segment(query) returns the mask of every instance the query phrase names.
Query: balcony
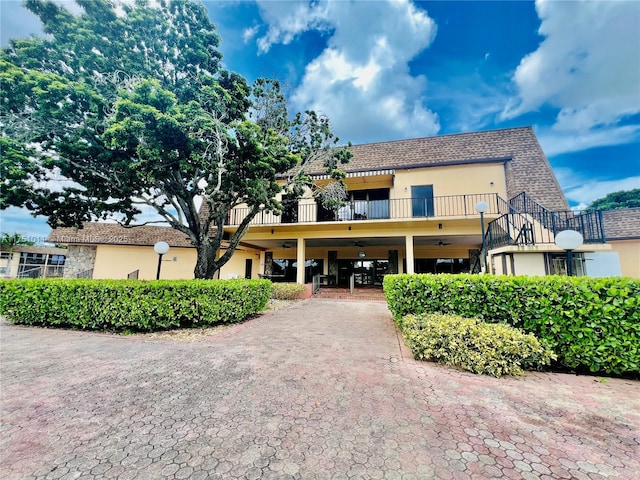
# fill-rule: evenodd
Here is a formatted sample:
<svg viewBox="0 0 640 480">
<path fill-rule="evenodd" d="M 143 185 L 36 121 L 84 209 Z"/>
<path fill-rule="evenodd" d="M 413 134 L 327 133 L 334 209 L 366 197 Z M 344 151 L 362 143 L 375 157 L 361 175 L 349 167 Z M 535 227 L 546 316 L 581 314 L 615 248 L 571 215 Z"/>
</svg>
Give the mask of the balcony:
<svg viewBox="0 0 640 480">
<path fill-rule="evenodd" d="M 335 212 L 323 208 L 310 199 L 305 199 L 289 208 L 285 208 L 281 216 L 266 212 L 260 212 L 249 225 L 309 224 L 324 222 L 398 220 L 436 217 L 441 218 L 461 218 L 480 215 L 475 211 L 475 205 L 482 200 L 487 203 L 489 207 L 486 215 L 497 215 L 507 213 L 508 206 L 506 202 L 495 193 L 487 194 L 473 194 L 418 198 L 407 198 L 383 200 L 363 201 L 359 200 L 347 202 Z M 238 226 L 248 213 L 248 208 L 236 208 L 228 215 L 227 226 Z"/>
</svg>

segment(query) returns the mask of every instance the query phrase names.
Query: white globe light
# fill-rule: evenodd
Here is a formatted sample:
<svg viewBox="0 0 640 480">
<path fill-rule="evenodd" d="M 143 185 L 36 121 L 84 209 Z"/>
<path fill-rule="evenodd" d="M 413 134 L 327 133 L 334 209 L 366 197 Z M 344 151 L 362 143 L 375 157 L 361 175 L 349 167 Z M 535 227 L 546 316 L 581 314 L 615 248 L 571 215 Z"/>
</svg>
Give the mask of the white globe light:
<svg viewBox="0 0 640 480">
<path fill-rule="evenodd" d="M 489 208 L 487 203 L 483 201 L 479 201 L 475 206 L 475 210 L 479 213 L 484 213 L 488 211 L 488 207 Z"/>
<path fill-rule="evenodd" d="M 555 244 L 560 248 L 564 250 L 574 250 L 580 247 L 583 243 L 583 236 L 578 232 L 574 230 L 565 230 L 555 235 Z"/>
<path fill-rule="evenodd" d="M 154 246 L 154 250 L 158 255 L 162 255 L 166 254 L 169 250 L 170 247 L 169 247 L 168 243 L 163 241 L 158 241 Z"/>
</svg>

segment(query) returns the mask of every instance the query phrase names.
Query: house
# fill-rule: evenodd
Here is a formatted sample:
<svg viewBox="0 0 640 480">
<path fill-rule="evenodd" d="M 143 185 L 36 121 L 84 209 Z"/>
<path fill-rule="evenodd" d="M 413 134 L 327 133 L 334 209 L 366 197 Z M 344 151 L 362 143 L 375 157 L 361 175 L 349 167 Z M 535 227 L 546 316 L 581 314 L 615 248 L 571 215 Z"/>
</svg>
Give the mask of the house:
<svg viewBox="0 0 640 480">
<path fill-rule="evenodd" d="M 68 250 L 61 248 L 44 247 L 20 245 L 16 245 L 11 247 L 0 247 L 0 278 L 6 279 L 11 278 L 50 278 L 63 277 Z"/>
<path fill-rule="evenodd" d="M 171 228 L 155 226 L 143 226 L 127 228 L 118 224 L 90 222 L 84 224 L 84 228 L 80 229 L 69 227 L 53 229 L 47 238 L 48 242 L 67 246 L 68 256 L 64 278 L 93 278 L 97 279 L 126 278 L 152 279 L 156 277 L 158 257 L 153 248 L 158 241 L 166 241 L 171 249 L 163 258 L 162 265 L 163 278 L 177 279 L 182 278 L 192 278 L 196 255 L 195 251 L 186 235 Z"/>
<path fill-rule="evenodd" d="M 619 257 L 619 262 L 621 275 L 634 278 L 640 278 L 640 208 L 626 208 L 626 209 L 602 211 L 604 223 L 607 243 L 611 245 L 613 253 Z"/>
<path fill-rule="evenodd" d="M 336 212 L 323 207 L 310 190 L 300 199 L 283 199 L 284 210 L 281 216 L 263 212 L 253 220 L 240 248 L 220 273 L 220 278 L 261 277 L 309 284 L 314 277 L 330 284 L 363 286 L 380 284 L 387 273 L 453 273 L 485 271 L 494 273 L 542 275 L 561 272 L 567 253 L 554 245 L 556 233 L 566 229 L 576 229 L 584 236 L 584 243 L 573 255 L 577 265 L 582 265 L 585 254 L 611 251 L 611 246 L 606 243 L 601 212 L 579 214 L 569 211 L 568 204 L 532 129 L 524 127 L 358 145 L 351 147 L 353 158 L 345 167 L 348 198 Z M 151 246 L 160 238 L 172 246 L 167 258 L 176 257 L 175 265 L 163 264 L 163 278 L 191 278 L 196 254 L 181 233 L 162 227 L 139 227 L 129 230 L 114 224 L 87 224 L 83 230 L 55 229 L 49 239 L 69 246 L 70 257 L 82 256 L 83 260 L 70 260 L 68 276 L 91 266 L 94 278 L 123 278 L 136 269 L 140 271 L 139 278 L 154 278 L 157 258 Z M 231 211 L 224 229 L 227 236 L 237 229 L 246 211 L 241 206 Z M 319 162 L 309 166 L 306 171 L 319 188 L 330 182 Z"/>
</svg>

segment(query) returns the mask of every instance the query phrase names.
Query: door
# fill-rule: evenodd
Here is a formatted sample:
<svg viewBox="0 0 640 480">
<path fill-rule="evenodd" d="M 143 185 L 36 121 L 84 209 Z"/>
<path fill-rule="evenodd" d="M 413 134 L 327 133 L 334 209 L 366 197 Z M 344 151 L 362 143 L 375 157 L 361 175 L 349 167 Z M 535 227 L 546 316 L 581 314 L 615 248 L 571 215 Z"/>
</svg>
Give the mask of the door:
<svg viewBox="0 0 640 480">
<path fill-rule="evenodd" d="M 411 186 L 412 200 L 412 213 L 413 217 L 427 217 L 434 216 L 434 208 L 433 185 L 425 185 L 421 186 Z"/>
<path fill-rule="evenodd" d="M 252 275 L 252 259 L 246 259 L 245 262 L 245 278 L 247 279 L 251 279 Z"/>
</svg>

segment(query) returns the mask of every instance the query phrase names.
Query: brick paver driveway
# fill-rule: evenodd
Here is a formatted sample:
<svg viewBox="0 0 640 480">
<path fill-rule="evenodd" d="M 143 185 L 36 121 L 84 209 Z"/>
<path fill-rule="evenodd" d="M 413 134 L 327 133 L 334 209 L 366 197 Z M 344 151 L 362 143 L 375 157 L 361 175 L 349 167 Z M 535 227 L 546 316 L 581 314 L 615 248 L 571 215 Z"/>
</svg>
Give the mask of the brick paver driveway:
<svg viewBox="0 0 640 480">
<path fill-rule="evenodd" d="M 640 471 L 640 382 L 556 374 L 528 374 L 523 379 L 482 377 L 412 360 L 400 345 L 385 304 L 311 300 L 231 328 L 195 343 L 1 325 L 1 406 L 0 447 L 2 479 L 48 478 L 195 478 L 374 478 L 619 478 L 634 479 Z"/>
</svg>

